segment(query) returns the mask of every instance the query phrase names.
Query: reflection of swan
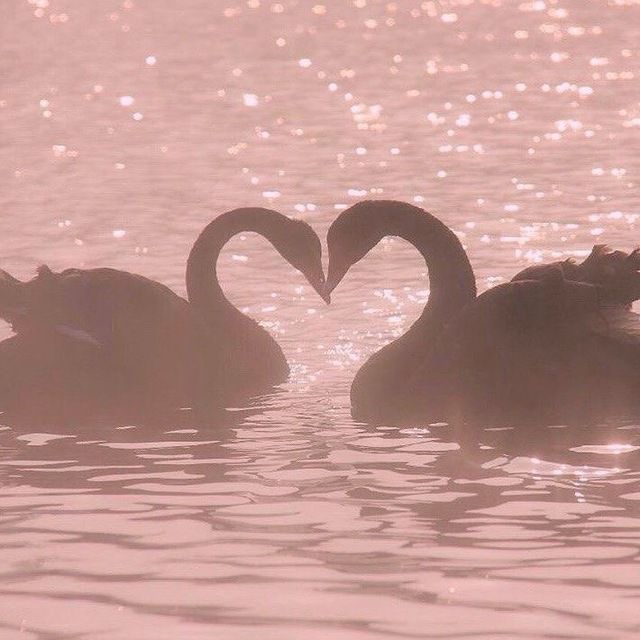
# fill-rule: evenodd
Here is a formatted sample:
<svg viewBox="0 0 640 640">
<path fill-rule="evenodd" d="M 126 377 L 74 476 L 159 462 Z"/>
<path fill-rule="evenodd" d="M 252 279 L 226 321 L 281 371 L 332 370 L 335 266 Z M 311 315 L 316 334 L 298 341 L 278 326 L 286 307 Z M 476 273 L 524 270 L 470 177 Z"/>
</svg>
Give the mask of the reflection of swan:
<svg viewBox="0 0 640 640">
<path fill-rule="evenodd" d="M 386 235 L 396 235 L 412 243 L 426 259 L 430 280 L 430 298 L 421 316 L 404 335 L 372 355 L 357 373 L 350 391 L 353 417 L 368 421 L 399 421 L 446 418 L 458 415 L 479 414 L 494 417 L 521 413 L 543 419 L 559 408 L 574 409 L 598 388 L 597 401 L 610 408 L 618 401 L 629 403 L 640 389 L 640 339 L 634 315 L 623 306 L 639 296 L 636 254 L 608 253 L 597 248 L 577 276 L 569 272 L 571 263 L 538 267 L 522 276 L 525 280 L 500 285 L 476 298 L 474 275 L 464 250 L 454 233 L 435 217 L 412 205 L 391 201 L 362 202 L 343 212 L 334 222 L 328 232 L 329 265 L 326 289 L 329 294 L 350 268 Z M 571 277 L 589 279 L 592 283 L 573 281 Z"/>
<path fill-rule="evenodd" d="M 123 393 L 134 396 L 162 394 L 162 399 L 170 403 L 187 402 L 200 395 L 213 396 L 221 404 L 262 391 L 286 379 L 288 367 L 280 347 L 267 331 L 232 305 L 224 295 L 216 277 L 216 262 L 222 248 L 231 237 L 240 232 L 255 232 L 265 237 L 291 265 L 303 273 L 315 290 L 322 294 L 323 280 L 320 239 L 306 223 L 288 218 L 274 211 L 258 208 L 243 208 L 221 214 L 206 227 L 195 242 L 188 259 L 186 277 L 189 303 L 163 285 L 141 276 L 113 269 L 70 269 L 55 274 L 44 266 L 31 281 L 22 283 L 5 273 L 0 281 L 0 312 L 19 335 L 4 342 L 0 351 L 0 376 L 13 378 L 12 366 L 26 369 L 22 380 L 33 379 L 33 367 L 48 370 L 48 378 L 62 378 L 59 386 L 65 387 L 67 378 L 96 380 L 96 386 Z M 42 351 L 43 361 L 38 365 L 38 355 Z"/>
</svg>

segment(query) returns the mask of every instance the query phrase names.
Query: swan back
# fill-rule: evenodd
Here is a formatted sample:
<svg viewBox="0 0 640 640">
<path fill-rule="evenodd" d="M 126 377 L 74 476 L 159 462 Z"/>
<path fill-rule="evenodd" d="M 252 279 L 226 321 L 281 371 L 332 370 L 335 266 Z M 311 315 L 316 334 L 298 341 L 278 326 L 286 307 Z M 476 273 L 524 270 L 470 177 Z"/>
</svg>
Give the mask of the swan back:
<svg viewBox="0 0 640 640">
<path fill-rule="evenodd" d="M 215 350 L 211 334 L 200 318 L 185 301 L 164 285 L 139 275 L 108 268 L 86 269 L 70 269 L 57 273 L 45 266 L 40 268 L 36 277 L 27 282 L 13 282 L 13 306 L 0 308 L 0 313 L 12 322 L 14 329 L 21 335 L 30 335 L 35 340 L 38 336 L 55 334 L 73 342 L 81 342 L 92 346 L 119 369 L 123 378 L 132 381 L 141 393 L 163 392 L 185 397 L 204 375 L 207 349 Z"/>
<path fill-rule="evenodd" d="M 620 306 L 618 289 L 565 279 L 560 268 L 550 269 L 540 280 L 521 280 L 499 285 L 481 295 L 446 328 L 437 346 L 412 381 L 413 389 L 424 388 L 428 380 L 430 390 L 438 389 L 439 397 L 422 396 L 424 403 L 416 409 L 424 415 L 436 409 L 446 416 L 458 413 L 473 417 L 523 419 L 559 419 L 615 410 L 640 403 L 640 332 L 637 315 Z M 434 382 L 433 370 L 440 372 Z M 438 404 L 438 397 L 446 401 Z"/>
<path fill-rule="evenodd" d="M 606 245 L 595 245 L 590 254 L 580 265 L 571 259 L 547 264 L 530 266 L 517 274 L 511 281 L 526 280 L 539 280 L 547 277 L 555 271 L 559 271 L 564 279 L 601 285 L 606 288 L 617 303 L 621 305 L 627 305 L 640 298 L 640 251 L 636 249 L 630 253 L 610 250 Z"/>
</svg>

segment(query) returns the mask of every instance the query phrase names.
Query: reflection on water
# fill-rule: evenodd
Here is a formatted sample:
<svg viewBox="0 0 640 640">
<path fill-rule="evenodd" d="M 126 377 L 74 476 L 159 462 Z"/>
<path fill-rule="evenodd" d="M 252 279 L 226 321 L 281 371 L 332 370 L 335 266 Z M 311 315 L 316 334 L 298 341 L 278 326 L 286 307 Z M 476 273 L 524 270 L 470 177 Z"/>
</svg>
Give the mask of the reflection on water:
<svg viewBox="0 0 640 640">
<path fill-rule="evenodd" d="M 515 448 L 503 431 L 484 434 L 491 447 L 478 442 L 461 447 L 451 425 L 400 429 L 352 424 L 344 411 L 321 398 L 291 390 L 269 407 L 216 430 L 186 418 L 146 426 L 104 425 L 31 431 L 23 426 L 3 429 L 2 435 L 2 620 L 7 630 L 45 631 L 65 637 L 205 637 L 213 627 L 224 637 L 251 637 L 259 624 L 261 637 L 424 637 L 425 629 L 444 629 L 453 637 L 495 637 L 497 618 L 487 611 L 499 611 L 499 628 L 509 637 L 538 637 L 541 626 L 552 625 L 567 637 L 622 637 L 638 626 L 637 519 L 634 515 L 639 495 L 638 426 L 629 425 L 590 434 L 601 445 L 574 452 L 540 432 L 532 447 Z M 615 451 L 608 444 L 627 441 Z"/>
<path fill-rule="evenodd" d="M 262 241 L 249 234 L 234 239 L 221 258 L 220 276 L 232 300 L 266 325 L 282 345 L 294 371 L 290 383 L 253 407 L 211 420 L 184 411 L 132 423 L 26 421 L 5 415 L 0 430 L 0 638 L 181 638 L 366 639 L 396 637 L 635 638 L 640 627 L 638 557 L 640 428 L 637 424 L 472 430 L 459 425 L 368 427 L 348 418 L 348 385 L 364 357 L 407 328 L 429 296 L 423 262 L 400 241 L 386 240 L 348 275 L 326 310 L 311 288 Z M 264 205 L 307 219 L 322 237 L 338 211 L 364 197 L 398 198 L 416 203 L 439 214 L 462 238 L 483 290 L 533 262 L 586 254 L 596 241 L 628 249 L 637 243 L 640 104 L 638 94 L 637 2 L 630 0 L 500 2 L 495 0 L 318 3 L 255 1 L 234 2 L 119 0 L 23 0 L 9 7 L 10 26 L 0 43 L 0 188 L 1 267 L 25 278 L 43 261 L 55 268 L 107 265 L 142 273 L 184 292 L 184 263 L 190 243 L 214 214 L 239 205 Z"/>
</svg>

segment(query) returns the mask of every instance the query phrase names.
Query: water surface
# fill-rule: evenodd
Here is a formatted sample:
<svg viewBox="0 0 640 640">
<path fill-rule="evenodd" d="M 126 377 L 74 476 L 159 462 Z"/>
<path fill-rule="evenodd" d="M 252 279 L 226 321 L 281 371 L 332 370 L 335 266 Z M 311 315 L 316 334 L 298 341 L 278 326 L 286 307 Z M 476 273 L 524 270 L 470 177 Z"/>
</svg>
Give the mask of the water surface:
<svg viewBox="0 0 640 640">
<path fill-rule="evenodd" d="M 594 428 L 467 432 L 454 425 L 375 428 L 349 419 L 348 385 L 365 357 L 409 327 L 429 296 L 427 272 L 416 251 L 401 241 L 384 241 L 343 280 L 329 309 L 264 240 L 248 234 L 231 241 L 218 269 L 229 297 L 278 336 L 292 367 L 291 380 L 277 393 L 214 424 L 183 411 L 135 425 L 91 420 L 70 424 L 8 422 L 0 427 L 0 638 L 153 640 L 175 638 L 372 640 L 376 638 L 636 638 L 640 629 L 638 425 L 616 423 Z M 184 294 L 184 261 L 197 232 L 218 212 L 244 205 L 268 206 L 309 221 L 322 237 L 340 210 L 364 197 L 405 199 L 431 210 L 461 235 L 483 290 L 535 262 L 586 254 L 595 242 L 628 249 L 639 243 L 640 115 L 640 5 L 635 0 L 494 0 L 309 2 L 170 0 L 11 0 L 6 9 L 0 48 L 0 222 L 2 267 L 24 278 L 38 266 L 114 266 L 158 279 Z"/>
</svg>

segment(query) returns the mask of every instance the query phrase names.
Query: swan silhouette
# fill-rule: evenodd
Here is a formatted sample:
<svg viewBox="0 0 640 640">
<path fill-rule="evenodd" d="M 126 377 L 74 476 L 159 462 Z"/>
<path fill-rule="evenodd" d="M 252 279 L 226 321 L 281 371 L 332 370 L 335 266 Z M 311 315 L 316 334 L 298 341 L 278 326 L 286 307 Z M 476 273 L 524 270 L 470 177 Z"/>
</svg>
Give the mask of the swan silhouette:
<svg viewBox="0 0 640 640">
<path fill-rule="evenodd" d="M 222 406 L 264 391 L 286 379 L 290 370 L 280 346 L 266 330 L 231 304 L 222 291 L 216 275 L 217 258 L 226 242 L 240 232 L 255 232 L 265 237 L 294 268 L 301 272 L 316 291 L 324 297 L 320 240 L 308 224 L 265 208 L 239 208 L 220 215 L 204 228 L 190 251 L 186 272 L 188 302 L 164 285 L 142 276 L 110 268 L 68 269 L 56 274 L 44 265 L 29 282 L 20 282 L 4 271 L 0 276 L 0 315 L 11 324 L 17 335 L 0 343 L 0 394 L 12 395 L 11 381 L 18 372 L 28 388 L 35 378 L 45 378 L 57 389 L 78 383 L 103 390 L 106 399 L 118 395 L 148 398 L 171 404 L 187 403 L 203 397 Z"/>
<path fill-rule="evenodd" d="M 636 316 L 626 307 L 640 296 L 639 253 L 610 252 L 598 246 L 581 266 L 569 261 L 529 268 L 516 276 L 517 280 L 495 287 L 477 297 L 474 275 L 466 253 L 456 235 L 436 217 L 410 204 L 394 201 L 369 201 L 356 204 L 343 212 L 330 227 L 327 238 L 329 257 L 326 291 L 329 295 L 354 263 L 362 259 L 385 235 L 399 236 L 414 245 L 426 260 L 430 281 L 430 297 L 422 313 L 406 333 L 371 356 L 357 373 L 351 387 L 352 415 L 357 419 L 369 422 L 405 422 L 463 417 L 511 418 L 521 416 L 544 420 L 566 411 L 597 410 L 589 404 L 589 394 L 608 410 L 623 403 L 626 407 L 640 399 L 640 334 Z"/>
</svg>

